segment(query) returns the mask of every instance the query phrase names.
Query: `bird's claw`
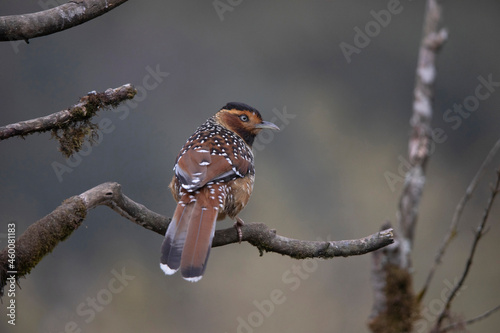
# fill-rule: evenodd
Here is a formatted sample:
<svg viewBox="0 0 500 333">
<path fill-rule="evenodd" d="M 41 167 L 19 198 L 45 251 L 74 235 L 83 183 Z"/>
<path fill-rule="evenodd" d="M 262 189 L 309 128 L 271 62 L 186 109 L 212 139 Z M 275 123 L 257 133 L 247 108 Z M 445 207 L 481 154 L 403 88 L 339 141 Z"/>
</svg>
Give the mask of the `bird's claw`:
<svg viewBox="0 0 500 333">
<path fill-rule="evenodd" d="M 234 224 L 234 226 L 237 232 L 238 236 L 239 243 L 241 244 L 243 237 L 242 231 L 241 228 L 245 223 L 244 222 L 241 218 L 237 217 L 236 216 L 236 221 Z"/>
</svg>

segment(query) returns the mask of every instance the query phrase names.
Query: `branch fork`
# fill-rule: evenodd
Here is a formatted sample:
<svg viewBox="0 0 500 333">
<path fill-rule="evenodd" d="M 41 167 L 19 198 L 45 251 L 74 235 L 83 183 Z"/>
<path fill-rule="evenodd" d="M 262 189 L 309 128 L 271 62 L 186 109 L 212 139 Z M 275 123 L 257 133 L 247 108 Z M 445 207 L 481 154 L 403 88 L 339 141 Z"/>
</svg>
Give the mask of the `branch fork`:
<svg viewBox="0 0 500 333">
<path fill-rule="evenodd" d="M 98 206 L 107 206 L 125 218 L 145 228 L 164 236 L 171 219 L 150 210 L 143 205 L 135 202 L 122 193 L 121 185 L 115 182 L 108 182 L 99 185 L 80 194 L 67 199 L 52 212 L 40 220 L 31 225 L 16 241 L 17 256 L 17 272 L 16 279 L 26 275 L 35 267 L 42 258 L 53 250 L 59 242 L 69 237 L 82 223 L 88 211 Z M 258 248 L 262 255 L 264 251 L 277 253 L 298 259 L 313 258 L 322 258 L 327 259 L 341 256 L 344 257 L 364 254 L 381 248 L 390 244 L 395 240 L 392 229 L 384 230 L 360 239 L 336 241 L 311 241 L 292 239 L 277 234 L 275 230 L 271 229 L 262 223 L 247 223 L 241 227 L 243 240 Z M 239 242 L 238 234 L 233 227 L 216 231 L 212 246 L 217 247 Z M 8 265 L 7 247 L 0 252 L 0 286 L 3 292 L 7 277 Z"/>
</svg>

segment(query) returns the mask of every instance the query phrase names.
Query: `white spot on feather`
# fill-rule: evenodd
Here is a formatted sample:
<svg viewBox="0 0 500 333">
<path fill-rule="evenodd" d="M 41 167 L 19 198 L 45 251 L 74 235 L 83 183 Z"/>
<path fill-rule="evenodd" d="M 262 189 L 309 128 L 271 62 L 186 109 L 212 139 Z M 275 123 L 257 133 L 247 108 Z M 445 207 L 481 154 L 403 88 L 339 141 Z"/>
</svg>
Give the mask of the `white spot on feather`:
<svg viewBox="0 0 500 333">
<path fill-rule="evenodd" d="M 169 265 L 164 264 L 160 264 L 160 267 L 166 275 L 171 275 L 173 274 L 178 270 L 174 270 L 169 267 L 167 266 Z"/>
</svg>

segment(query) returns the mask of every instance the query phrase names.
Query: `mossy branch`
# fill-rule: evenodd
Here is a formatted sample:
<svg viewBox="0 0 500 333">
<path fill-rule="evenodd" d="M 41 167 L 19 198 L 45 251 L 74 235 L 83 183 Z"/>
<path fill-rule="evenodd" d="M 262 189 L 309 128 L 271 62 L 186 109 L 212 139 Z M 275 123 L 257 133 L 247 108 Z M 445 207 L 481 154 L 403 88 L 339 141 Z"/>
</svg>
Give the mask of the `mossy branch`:
<svg viewBox="0 0 500 333">
<path fill-rule="evenodd" d="M 99 110 L 116 107 L 122 102 L 133 98 L 138 91 L 130 84 L 126 84 L 117 88 L 110 88 L 103 92 L 91 92 L 81 98 L 78 103 L 65 110 L 54 113 L 50 115 L 5 126 L 0 127 L 0 141 L 16 136 L 24 137 L 30 134 L 51 131 L 53 137 L 59 141 L 60 145 L 59 149 L 67 158 L 80 150 L 85 140 L 89 140 L 92 144 L 97 137 L 98 126 L 90 121 Z"/>
<path fill-rule="evenodd" d="M 135 202 L 122 193 L 119 183 L 108 182 L 97 186 L 81 194 L 70 198 L 66 200 L 52 212 L 29 227 L 17 240 L 15 245 L 16 253 L 16 279 L 26 275 L 37 265 L 39 261 L 80 226 L 85 217 L 88 210 L 100 205 L 108 206 L 124 217 L 141 226 L 163 236 L 171 219 L 151 211 L 143 205 Z M 336 241 L 309 241 L 292 239 L 278 235 L 262 223 L 246 223 L 241 228 L 243 240 L 258 248 L 261 254 L 265 251 L 274 252 L 297 259 L 314 258 L 322 258 L 327 259 L 341 256 L 344 257 L 364 254 L 379 249 L 392 243 L 393 239 L 392 229 L 388 229 L 360 239 Z M 237 230 L 232 228 L 216 231 L 212 246 L 216 247 L 239 242 Z M 3 291 L 9 271 L 8 248 L 6 247 L 0 253 L 0 290 Z"/>
<path fill-rule="evenodd" d="M 411 275 L 412 266 L 411 258 L 420 204 L 426 179 L 426 166 L 430 156 L 431 126 L 433 111 L 434 84 L 436 77 L 436 67 L 435 63 L 438 52 L 447 39 L 447 31 L 440 28 L 441 21 L 442 7 L 439 0 L 427 0 L 423 28 L 423 34 L 420 45 L 416 74 L 412 115 L 410 119 L 411 131 L 408 143 L 408 158 L 411 166 L 406 174 L 396 214 L 397 218 L 396 237 L 394 246 L 373 253 L 372 284 L 375 295 L 369 325 L 372 332 L 376 333 L 380 332 L 389 333 L 410 332 L 414 322 L 418 316 L 418 302 L 413 289 Z"/>
</svg>

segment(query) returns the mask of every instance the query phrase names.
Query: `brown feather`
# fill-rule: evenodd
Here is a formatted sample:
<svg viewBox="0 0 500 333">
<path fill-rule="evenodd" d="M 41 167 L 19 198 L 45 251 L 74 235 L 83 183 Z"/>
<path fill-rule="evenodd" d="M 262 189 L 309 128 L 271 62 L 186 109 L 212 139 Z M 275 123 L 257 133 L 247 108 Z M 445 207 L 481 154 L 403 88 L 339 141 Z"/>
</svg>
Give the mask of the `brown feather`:
<svg viewBox="0 0 500 333">
<path fill-rule="evenodd" d="M 199 127 L 187 141 L 177 156 L 174 168 L 174 176 L 169 186 L 175 199 L 178 203 L 172 220 L 167 230 L 162 246 L 161 267 L 166 274 L 173 274 L 180 268 L 183 277 L 191 282 L 199 281 L 205 270 L 215 230 L 216 220 L 224 219 L 226 215 L 233 219 L 246 206 L 252 192 L 254 180 L 254 158 L 251 148 L 253 141 L 262 128 L 278 129 L 276 125 L 263 121 L 258 111 L 242 103 L 229 103 L 216 114 Z"/>
<path fill-rule="evenodd" d="M 161 249 L 161 267 L 166 274 L 173 274 L 179 269 L 181 261 L 181 257 L 185 242 L 189 225 L 190 217 L 192 214 L 192 207 L 188 207 L 181 202 L 177 206 L 170 224 L 164 238 Z"/>
<path fill-rule="evenodd" d="M 194 190 L 202 187 L 208 183 L 223 180 L 228 181 L 238 177 L 242 177 L 248 173 L 252 166 L 251 160 L 241 158 L 231 158 L 227 156 L 210 154 L 211 148 L 206 145 L 200 145 L 198 149 L 191 149 L 185 152 L 179 159 L 175 168 L 176 173 L 181 180 L 181 183 L 185 185 L 192 185 L 192 188 L 187 188 Z M 225 148 L 222 146 L 221 150 Z M 228 150 L 231 148 L 226 148 Z"/>
<path fill-rule="evenodd" d="M 193 206 L 186 238 L 182 254 L 180 266 L 182 276 L 186 279 L 193 282 L 198 281 L 202 276 L 205 270 L 211 247 L 213 237 L 215 230 L 215 225 L 219 208 L 218 198 L 211 195 L 208 188 L 203 188 L 196 196 L 196 201 L 187 206 L 189 207 Z"/>
</svg>

